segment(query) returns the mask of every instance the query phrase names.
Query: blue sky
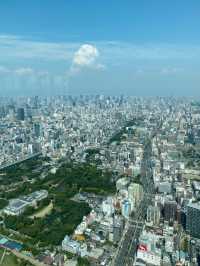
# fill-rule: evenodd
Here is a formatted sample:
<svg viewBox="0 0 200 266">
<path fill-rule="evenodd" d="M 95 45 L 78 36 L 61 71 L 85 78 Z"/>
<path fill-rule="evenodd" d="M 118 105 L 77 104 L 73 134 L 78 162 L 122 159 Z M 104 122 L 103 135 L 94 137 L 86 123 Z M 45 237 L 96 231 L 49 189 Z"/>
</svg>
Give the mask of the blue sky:
<svg viewBox="0 0 200 266">
<path fill-rule="evenodd" d="M 142 95 L 182 95 L 199 96 L 200 92 L 199 86 L 200 82 L 200 36 L 199 32 L 200 24 L 200 0 L 170 0 L 166 1 L 156 0 L 61 0 L 57 1 L 51 0 L 6 0 L 0 2 L 0 95 L 23 95 L 46 94 L 59 94 L 64 93 L 85 94 L 92 93 Z"/>
</svg>

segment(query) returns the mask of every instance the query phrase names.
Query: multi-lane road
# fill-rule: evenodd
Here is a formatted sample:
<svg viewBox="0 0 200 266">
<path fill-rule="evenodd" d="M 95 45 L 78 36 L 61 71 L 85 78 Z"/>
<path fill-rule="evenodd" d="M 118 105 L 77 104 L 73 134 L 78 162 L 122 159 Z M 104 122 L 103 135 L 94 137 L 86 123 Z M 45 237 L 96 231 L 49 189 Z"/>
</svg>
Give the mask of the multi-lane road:
<svg viewBox="0 0 200 266">
<path fill-rule="evenodd" d="M 144 151 L 143 158 L 141 166 L 141 180 L 143 184 L 145 194 L 142 201 L 141 201 L 139 206 L 134 214 L 130 218 L 126 227 L 125 232 L 115 255 L 112 262 L 112 266 L 133 265 L 137 249 L 138 244 L 138 240 L 143 228 L 145 222 L 145 218 L 148 205 L 151 203 L 152 196 L 154 193 L 154 187 L 152 171 L 151 164 L 151 156 L 152 152 L 151 141 L 147 141 L 144 147 Z"/>
</svg>

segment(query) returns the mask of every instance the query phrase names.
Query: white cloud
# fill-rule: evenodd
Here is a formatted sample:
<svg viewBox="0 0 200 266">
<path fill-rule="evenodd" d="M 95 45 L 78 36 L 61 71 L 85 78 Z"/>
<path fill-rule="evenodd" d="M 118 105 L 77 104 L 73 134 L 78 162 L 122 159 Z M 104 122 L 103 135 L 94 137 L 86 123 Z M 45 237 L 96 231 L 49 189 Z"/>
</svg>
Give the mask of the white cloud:
<svg viewBox="0 0 200 266">
<path fill-rule="evenodd" d="M 0 89 L 0 94 L 6 94 L 6 91 L 12 91 L 13 94 L 18 93 L 26 94 L 33 93 L 41 94 L 46 92 L 51 94 L 54 93 L 60 93 L 66 91 L 66 75 L 57 75 L 44 70 L 39 70 L 32 68 L 28 67 L 8 68 L 5 66 L 0 66 L 0 85 L 5 89 L 3 90 Z"/>
<path fill-rule="evenodd" d="M 66 43 L 46 42 L 31 40 L 24 39 L 24 38 L 19 36 L 5 35 L 0 35 L 0 58 L 13 59 L 26 59 L 24 60 L 31 59 L 36 59 L 38 58 L 44 60 L 62 60 L 64 61 L 68 59 L 69 61 L 73 57 L 74 51 L 81 45 L 78 43 Z"/>
<path fill-rule="evenodd" d="M 86 66 L 90 66 L 94 65 L 96 60 L 99 56 L 99 52 L 95 46 L 87 44 L 84 44 L 76 51 L 73 59 L 73 64 L 82 67 Z"/>
<path fill-rule="evenodd" d="M 49 76 L 49 72 L 47 71 L 39 71 L 38 74 L 39 77 L 45 77 Z"/>
<path fill-rule="evenodd" d="M 1 60 L 0 73 L 0 84 L 12 88 L 12 83 L 14 79 L 19 84 L 19 88 L 28 87 L 26 84 L 34 84 L 35 88 L 41 88 L 52 87 L 56 89 L 58 87 L 62 88 L 73 87 L 73 83 L 69 85 L 71 77 L 83 69 L 96 70 L 105 68 L 104 64 L 109 67 L 110 73 L 119 73 L 119 79 L 135 69 L 134 74 L 139 77 L 148 77 L 156 75 L 179 76 L 191 71 L 198 71 L 200 64 L 200 46 L 196 45 L 162 44 L 158 43 L 152 44 L 138 44 L 118 41 L 114 42 L 105 41 L 91 42 L 88 44 L 81 44 L 78 42 L 51 42 L 32 40 L 18 36 L 0 35 L 0 56 Z M 97 77 L 96 73 L 91 73 L 91 79 Z M 120 69 L 120 72 L 114 72 Z M 43 69 L 44 71 L 38 70 Z"/>
<path fill-rule="evenodd" d="M 101 60 L 105 62 L 107 66 L 109 64 L 114 65 L 120 65 L 124 63 L 128 64 L 134 62 L 133 60 L 185 60 L 199 60 L 200 56 L 200 46 L 196 45 L 160 44 L 162 43 L 148 44 L 137 44 L 129 42 L 112 41 L 99 41 L 94 43 L 81 45 L 79 42 L 47 42 L 27 39 L 21 36 L 5 35 L 0 35 L 0 58 L 7 62 L 10 60 L 21 60 L 38 59 L 48 61 L 60 61 L 64 62 L 68 61 L 69 65 L 72 60 L 75 66 L 96 66 L 96 68 L 103 68 L 103 65 L 97 63 L 100 54 L 98 49 L 102 51 Z"/>
<path fill-rule="evenodd" d="M 164 67 L 166 68 L 162 68 L 160 72 L 162 75 L 171 75 L 179 73 L 183 71 L 183 68 L 177 67 Z"/>
<path fill-rule="evenodd" d="M 102 69 L 106 68 L 105 67 L 104 65 L 99 63 L 98 60 L 100 55 L 99 51 L 96 47 L 96 46 L 88 44 L 84 44 L 80 46 L 80 47 L 75 53 L 73 58 L 72 63 L 70 70 L 70 74 L 73 74 L 78 72 L 83 68 Z"/>
<path fill-rule="evenodd" d="M 7 67 L 2 65 L 0 65 L 0 74 L 4 75 L 9 74 L 11 76 L 15 76 L 22 77 L 26 76 L 28 77 L 32 75 L 34 75 L 38 77 L 45 77 L 49 75 L 49 72 L 45 70 L 36 70 L 30 67 L 21 67 L 13 69 Z"/>
<path fill-rule="evenodd" d="M 17 69 L 13 72 L 16 74 L 20 76 L 25 76 L 34 74 L 34 70 L 31 68 L 20 68 L 18 69 Z"/>
</svg>

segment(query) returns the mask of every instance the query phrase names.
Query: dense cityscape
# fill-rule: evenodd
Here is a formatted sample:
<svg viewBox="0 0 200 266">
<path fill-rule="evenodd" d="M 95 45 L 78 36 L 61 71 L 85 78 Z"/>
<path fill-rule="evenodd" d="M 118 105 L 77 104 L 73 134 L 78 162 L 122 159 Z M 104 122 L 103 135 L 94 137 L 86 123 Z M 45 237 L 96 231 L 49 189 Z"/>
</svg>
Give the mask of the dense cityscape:
<svg viewBox="0 0 200 266">
<path fill-rule="evenodd" d="M 200 266 L 200 73 L 200 1 L 176 0 L 128 0 L 124 1 L 110 0 L 97 1 L 93 0 L 0 0 L 0 266 Z"/>
<path fill-rule="evenodd" d="M 18 258 L 15 265 L 133 265 L 139 266 L 148 265 L 189 265 L 199 265 L 200 257 L 200 232 L 199 228 L 200 214 L 199 196 L 200 192 L 200 126 L 200 105 L 197 100 L 186 98 L 141 98 L 120 96 L 112 97 L 99 95 L 95 96 L 76 96 L 0 98 L 0 176 L 1 180 L 0 193 L 1 223 L 0 229 L 1 261 L 5 260 L 6 252 L 10 252 L 11 259 Z"/>
</svg>

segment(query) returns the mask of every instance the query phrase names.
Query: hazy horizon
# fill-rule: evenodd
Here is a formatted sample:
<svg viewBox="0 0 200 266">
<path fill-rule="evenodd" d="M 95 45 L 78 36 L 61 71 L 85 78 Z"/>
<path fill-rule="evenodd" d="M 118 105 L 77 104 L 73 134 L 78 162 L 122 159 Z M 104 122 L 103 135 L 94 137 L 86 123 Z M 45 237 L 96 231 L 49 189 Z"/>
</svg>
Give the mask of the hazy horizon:
<svg viewBox="0 0 200 266">
<path fill-rule="evenodd" d="M 55 2 L 46 0 L 42 1 L 36 0 L 28 2 L 24 0 L 18 1 L 7 0 L 0 4 L 0 96 L 34 95 L 93 94 L 118 95 L 122 94 L 137 96 L 199 96 L 200 70 L 200 39 L 199 32 L 200 18 L 198 12 L 200 8 L 200 2 L 192 2 L 176 0 L 164 2 L 152 1 L 151 5 L 147 0 L 119 2 L 113 0 L 96 2 L 90 0 L 86 1 L 63 1 Z"/>
</svg>

